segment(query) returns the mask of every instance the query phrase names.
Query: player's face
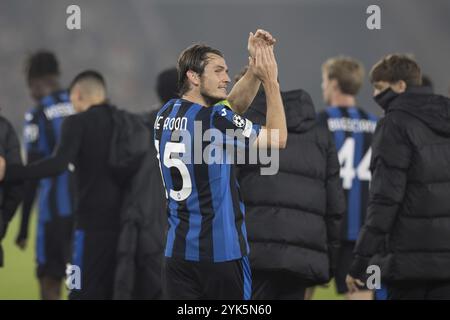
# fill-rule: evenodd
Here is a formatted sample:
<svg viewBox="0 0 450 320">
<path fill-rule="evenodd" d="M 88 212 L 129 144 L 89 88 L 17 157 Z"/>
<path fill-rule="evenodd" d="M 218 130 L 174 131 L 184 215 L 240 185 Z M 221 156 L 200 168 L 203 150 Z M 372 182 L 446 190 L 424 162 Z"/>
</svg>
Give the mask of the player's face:
<svg viewBox="0 0 450 320">
<path fill-rule="evenodd" d="M 210 100 L 217 101 L 223 100 L 227 98 L 227 87 L 231 80 L 230 79 L 228 73 L 228 68 L 223 58 L 217 55 L 213 54 L 208 54 L 208 60 L 203 73 L 200 78 L 200 94 Z"/>
<path fill-rule="evenodd" d="M 328 80 L 328 75 L 326 72 L 322 72 L 322 83 L 321 85 L 323 97 L 324 102 L 329 105 L 330 103 L 331 105 L 331 92 L 332 88 L 329 78 Z"/>
<path fill-rule="evenodd" d="M 29 81 L 29 86 L 30 94 L 32 98 L 35 102 L 38 102 L 43 98 L 51 93 L 44 79 L 33 79 Z"/>
<path fill-rule="evenodd" d="M 374 82 L 373 85 L 374 89 L 373 96 L 375 96 L 379 94 L 389 88 L 390 86 L 389 82 L 381 81 L 377 81 L 379 82 Z"/>
<path fill-rule="evenodd" d="M 406 90 L 407 86 L 405 82 L 401 80 L 398 81 L 394 83 L 390 83 L 385 81 L 380 81 L 376 82 L 373 84 L 374 88 L 374 92 L 373 95 L 375 96 L 389 88 L 393 91 L 398 94 L 402 93 Z"/>
</svg>

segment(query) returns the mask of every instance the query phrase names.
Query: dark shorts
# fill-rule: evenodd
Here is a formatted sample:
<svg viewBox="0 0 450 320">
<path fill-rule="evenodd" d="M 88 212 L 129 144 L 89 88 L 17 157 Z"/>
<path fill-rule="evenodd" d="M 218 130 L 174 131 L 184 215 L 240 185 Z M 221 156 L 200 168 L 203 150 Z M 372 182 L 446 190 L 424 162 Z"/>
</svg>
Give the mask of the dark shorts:
<svg viewBox="0 0 450 320">
<path fill-rule="evenodd" d="M 346 294 L 348 291 L 345 280 L 351 266 L 354 257 L 353 253 L 355 242 L 349 242 L 343 241 L 341 244 L 338 257 L 336 274 L 335 275 L 335 280 L 337 292 L 340 294 Z M 363 289 L 368 290 L 367 288 L 361 288 Z"/>
<path fill-rule="evenodd" d="M 212 299 L 231 300 L 249 300 L 251 297 L 251 272 L 248 257 L 244 257 L 238 260 L 214 263 L 212 262 L 197 262 L 189 261 L 177 258 L 171 258 L 165 257 L 163 267 L 163 290 L 165 299 L 178 300 Z"/>
<path fill-rule="evenodd" d="M 69 299 L 74 300 L 109 300 L 113 298 L 114 275 L 116 265 L 117 247 L 119 231 L 89 230 L 91 231 L 76 229 L 74 238 L 73 259 L 72 264 L 78 267 L 80 271 L 81 281 L 81 288 L 72 289 L 69 294 Z"/>
<path fill-rule="evenodd" d="M 71 260 L 71 252 L 74 226 L 72 217 L 57 217 L 48 222 L 38 222 L 36 249 L 37 267 L 37 278 L 50 277 L 57 280 L 61 280 L 65 275 L 66 266 Z"/>
</svg>

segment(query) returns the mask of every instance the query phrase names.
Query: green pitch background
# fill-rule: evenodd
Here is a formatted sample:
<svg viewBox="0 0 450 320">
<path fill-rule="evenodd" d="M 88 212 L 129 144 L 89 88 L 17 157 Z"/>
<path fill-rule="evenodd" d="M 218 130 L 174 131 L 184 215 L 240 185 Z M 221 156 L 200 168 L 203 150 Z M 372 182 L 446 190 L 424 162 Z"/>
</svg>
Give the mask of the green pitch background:
<svg viewBox="0 0 450 320">
<path fill-rule="evenodd" d="M 2 243 L 4 251 L 5 264 L 4 268 L 0 268 L 0 300 L 12 299 L 14 300 L 21 299 L 32 300 L 39 299 L 39 292 L 38 283 L 35 276 L 35 246 L 36 224 L 36 215 L 34 211 L 30 224 L 28 245 L 24 252 L 15 245 L 15 239 L 18 229 L 20 221 L 20 217 L 17 213 L 9 226 L 7 234 Z M 319 299 L 336 300 L 343 298 L 337 295 L 333 283 L 327 288 L 317 288 L 313 299 Z M 67 298 L 67 292 L 64 292 L 64 298 Z"/>
</svg>

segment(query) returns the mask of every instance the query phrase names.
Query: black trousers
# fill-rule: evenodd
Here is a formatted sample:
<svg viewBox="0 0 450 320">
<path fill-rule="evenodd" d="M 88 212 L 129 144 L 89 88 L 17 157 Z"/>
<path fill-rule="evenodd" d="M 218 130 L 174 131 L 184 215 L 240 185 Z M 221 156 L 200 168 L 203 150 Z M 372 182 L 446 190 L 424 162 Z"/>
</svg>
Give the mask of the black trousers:
<svg viewBox="0 0 450 320">
<path fill-rule="evenodd" d="M 163 291 L 164 299 L 177 300 L 217 299 L 224 300 L 249 300 L 251 297 L 251 289 L 252 283 L 249 263 L 247 256 L 237 260 L 222 262 L 197 262 L 176 258 L 170 258 L 166 257 L 163 266 Z"/>
<path fill-rule="evenodd" d="M 252 300 L 304 300 L 305 293 L 307 286 L 303 281 L 294 275 L 287 273 L 276 271 L 264 271 L 252 270 L 253 282 L 253 293 Z"/>
<path fill-rule="evenodd" d="M 37 269 L 36 273 L 38 278 L 49 277 L 58 280 L 63 279 L 66 274 L 66 266 L 71 260 L 71 254 L 73 242 L 73 238 L 74 220 L 73 216 L 65 217 L 56 216 L 52 218 L 52 220 L 48 222 L 38 222 L 37 243 Z"/>
<path fill-rule="evenodd" d="M 83 230 L 79 229 L 75 231 L 74 251 L 74 255 L 72 264 L 78 266 L 81 272 L 81 288 L 70 290 L 69 297 L 70 300 L 111 300 L 113 297 L 113 288 L 116 263 L 118 234 L 120 234 L 116 231 L 94 230 Z"/>
<path fill-rule="evenodd" d="M 428 282 L 412 281 L 404 281 L 400 282 L 390 282 L 387 286 L 388 296 L 388 300 L 450 300 L 450 281 L 432 281 Z"/>
</svg>

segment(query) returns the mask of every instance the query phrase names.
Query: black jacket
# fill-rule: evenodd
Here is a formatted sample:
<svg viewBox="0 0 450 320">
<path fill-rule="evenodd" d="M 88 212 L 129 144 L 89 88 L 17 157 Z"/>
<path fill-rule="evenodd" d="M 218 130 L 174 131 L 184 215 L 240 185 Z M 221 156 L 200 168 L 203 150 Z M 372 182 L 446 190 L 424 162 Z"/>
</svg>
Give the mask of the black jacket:
<svg viewBox="0 0 450 320">
<path fill-rule="evenodd" d="M 280 150 L 279 171 L 276 175 L 262 177 L 258 166 L 247 165 L 240 168 L 239 175 L 241 190 L 246 208 L 246 222 L 250 247 L 250 255 L 251 265 L 254 270 L 283 271 L 298 277 L 308 283 L 315 284 L 327 282 L 331 278 L 330 270 L 336 266 L 336 256 L 339 245 L 340 223 L 345 207 L 342 188 L 339 176 L 339 166 L 333 138 L 326 128 L 320 126 L 316 123 L 314 107 L 310 97 L 305 91 L 298 90 L 282 93 L 286 113 L 288 132 L 288 140 L 286 149 Z M 260 93 L 256 98 L 245 116 L 255 123 L 265 124 L 266 103 L 264 94 Z"/>
<path fill-rule="evenodd" d="M 118 244 L 117 261 L 114 284 L 114 299 L 160 299 L 162 295 L 161 277 L 164 248 L 164 239 L 167 221 L 165 206 L 166 201 L 159 166 L 156 155 L 156 150 L 153 144 L 153 126 L 156 116 L 156 112 L 142 116 L 144 122 L 149 129 L 148 150 L 138 171 L 130 181 L 130 185 L 125 191 L 121 215 L 121 230 Z"/>
<path fill-rule="evenodd" d="M 119 219 L 122 200 L 122 192 L 121 187 L 108 164 L 113 122 L 111 105 L 105 104 L 100 104 L 91 107 L 86 111 L 69 116 L 65 118 L 61 128 L 61 136 L 56 149 L 52 156 L 26 166 L 8 165 L 5 176 L 5 181 L 21 181 L 56 176 L 67 170 L 69 163 L 74 164 L 76 169 L 74 174 L 76 181 L 74 208 L 76 227 L 87 231 L 103 230 L 113 233 L 118 233 L 120 223 Z"/>
<path fill-rule="evenodd" d="M 355 250 L 356 256 L 349 274 L 362 279 L 367 266 L 373 264 L 380 266 L 383 281 L 413 280 L 450 280 L 450 100 L 442 96 L 432 94 L 427 88 L 411 88 L 401 95 L 395 95 L 387 91 L 381 102 L 386 111 L 385 117 L 379 122 L 374 137 L 371 166 L 372 178 L 367 217 L 358 239 Z"/>
<path fill-rule="evenodd" d="M 3 253 L 1 245 L 1 240 L 5 235 L 7 226 L 14 214 L 23 197 L 21 184 L 13 183 L 1 183 L 0 186 L 0 267 L 3 266 Z M 8 120 L 0 116 L 0 156 L 4 157 L 7 164 L 22 164 L 22 161 L 20 151 L 20 144 L 14 129 Z"/>
</svg>

